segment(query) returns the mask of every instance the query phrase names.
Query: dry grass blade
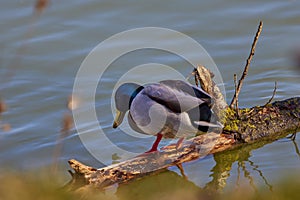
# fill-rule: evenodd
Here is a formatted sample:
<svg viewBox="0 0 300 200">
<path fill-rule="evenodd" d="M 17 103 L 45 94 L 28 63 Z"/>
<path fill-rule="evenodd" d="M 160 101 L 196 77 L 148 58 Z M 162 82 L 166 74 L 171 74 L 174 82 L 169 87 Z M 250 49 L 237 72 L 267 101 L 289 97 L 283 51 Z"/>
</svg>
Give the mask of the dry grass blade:
<svg viewBox="0 0 300 200">
<path fill-rule="evenodd" d="M 53 174 L 56 174 L 58 166 L 59 158 L 61 154 L 63 147 L 63 142 L 64 138 L 68 136 L 74 124 L 72 115 L 70 113 L 74 107 L 74 100 L 71 95 L 70 97 L 69 95 L 67 102 L 66 107 L 69 111 L 64 114 L 62 121 L 61 130 L 56 141 L 56 145 L 54 149 L 53 158 L 54 162 L 53 163 L 52 170 Z"/>
<path fill-rule="evenodd" d="M 48 6 L 49 2 L 48 0 L 36 0 L 36 2 L 34 8 L 35 12 L 40 13 L 45 10 L 46 7 Z"/>
<path fill-rule="evenodd" d="M 61 132 L 63 133 L 67 133 L 73 126 L 73 120 L 72 116 L 68 113 L 66 113 L 63 118 L 62 127 L 62 128 Z"/>
<path fill-rule="evenodd" d="M 239 115 L 238 102 L 238 98 L 235 104 L 235 108 L 237 116 L 239 119 Z M 234 82 L 235 92 L 237 89 L 237 76 L 238 75 L 234 74 Z"/>
<path fill-rule="evenodd" d="M 2 100 L 0 100 L 0 114 L 6 111 L 7 109 L 7 107 L 4 101 Z"/>
</svg>

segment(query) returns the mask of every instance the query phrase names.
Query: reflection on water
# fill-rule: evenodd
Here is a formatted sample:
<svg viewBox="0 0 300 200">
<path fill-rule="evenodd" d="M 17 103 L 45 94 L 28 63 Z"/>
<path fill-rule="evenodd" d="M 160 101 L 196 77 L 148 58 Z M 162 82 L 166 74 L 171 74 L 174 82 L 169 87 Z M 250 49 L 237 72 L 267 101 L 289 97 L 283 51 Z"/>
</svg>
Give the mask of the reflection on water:
<svg viewBox="0 0 300 200">
<path fill-rule="evenodd" d="M 243 145 L 237 149 L 220 153 L 214 155 L 214 159 L 216 162 L 216 164 L 211 171 L 212 173 L 210 176 L 213 178 L 211 182 L 207 183 L 205 188 L 209 190 L 218 191 L 222 191 L 226 185 L 227 180 L 230 176 L 230 172 L 234 163 L 237 163 L 238 167 L 237 168 L 237 177 L 235 182 L 238 187 L 240 180 L 241 173 L 248 181 L 251 187 L 256 191 L 256 187 L 254 184 L 254 180 L 247 168 L 247 162 L 252 169 L 252 170 L 256 171 L 263 180 L 270 190 L 272 190 L 272 187 L 264 176 L 262 171 L 258 168 L 260 167 L 250 160 L 252 150 L 260 148 L 268 142 L 259 142 L 254 144 L 248 145 Z"/>
<path fill-rule="evenodd" d="M 162 199 L 194 199 L 196 194 L 201 192 L 201 189 L 192 182 L 187 180 L 181 176 L 174 172 L 170 171 L 166 171 L 156 175 L 152 175 L 148 177 L 120 186 L 117 190 L 116 195 L 125 199 L 153 199 L 157 198 Z"/>
<path fill-rule="evenodd" d="M 233 166 L 236 165 L 237 175 L 233 181 L 238 189 L 241 183 L 243 185 L 248 184 L 254 193 L 258 192 L 258 187 L 262 188 L 263 187 L 267 188 L 270 192 L 273 192 L 273 186 L 268 179 L 259 165 L 250 159 L 253 151 L 262 147 L 265 145 L 270 143 L 270 141 L 263 141 L 253 144 L 243 144 L 236 149 L 212 155 L 216 164 L 212 167 L 210 177 L 213 178 L 202 187 L 195 184 L 184 174 L 184 167 L 180 169 L 181 173 L 177 173 L 167 170 L 157 174 L 153 174 L 131 182 L 123 184 L 117 187 L 115 194 L 121 199 L 153 199 L 157 198 L 161 199 L 180 199 L 184 198 L 191 199 L 207 198 L 210 196 L 216 196 L 223 193 L 232 172 Z M 254 173 L 256 173 L 262 181 L 262 185 L 258 186 L 255 183 Z M 294 141 L 296 152 L 298 153 L 298 147 Z M 189 163 L 185 163 L 184 165 L 189 165 Z M 200 179 L 202 177 L 196 177 Z"/>
<path fill-rule="evenodd" d="M 300 159 L 300 154 L 297 142 L 294 140 L 292 140 L 292 141 L 294 145 L 296 154 L 299 156 Z"/>
<path fill-rule="evenodd" d="M 251 159 L 253 151 L 261 148 L 267 144 L 269 144 L 273 141 L 266 141 L 266 140 L 251 144 L 240 144 L 237 148 L 213 155 L 215 165 L 211 167 L 210 181 L 206 182 L 203 187 L 195 184 L 185 173 L 185 167 L 191 164 L 190 163 L 186 163 L 178 165 L 180 173 L 165 169 L 161 171 L 146 175 L 142 178 L 140 178 L 123 183 L 120 185 L 109 186 L 104 189 L 107 191 L 112 191 L 112 195 L 116 195 L 122 199 L 153 199 L 157 198 L 170 199 L 181 199 L 188 194 L 190 199 L 217 197 L 221 194 L 224 194 L 224 190 L 228 183 L 229 178 L 235 183 L 234 187 L 238 189 L 242 185 L 247 185 L 248 190 L 255 194 L 258 194 L 260 189 L 265 188 L 272 194 L 276 192 L 273 185 L 263 171 L 261 166 Z M 255 180 L 255 176 L 259 177 L 262 184 L 258 186 Z M 79 185 L 75 185 L 76 188 L 86 186 L 86 182 L 81 183 L 79 180 Z M 295 145 L 295 150 L 298 155 L 298 147 L 295 141 L 291 140 Z M 232 177 L 232 171 L 236 169 L 237 171 L 236 177 Z M 74 182 L 71 181 L 69 186 L 74 187 Z M 281 140 L 290 141 L 287 137 Z M 201 177 L 192 177 L 195 178 L 201 179 Z"/>
</svg>

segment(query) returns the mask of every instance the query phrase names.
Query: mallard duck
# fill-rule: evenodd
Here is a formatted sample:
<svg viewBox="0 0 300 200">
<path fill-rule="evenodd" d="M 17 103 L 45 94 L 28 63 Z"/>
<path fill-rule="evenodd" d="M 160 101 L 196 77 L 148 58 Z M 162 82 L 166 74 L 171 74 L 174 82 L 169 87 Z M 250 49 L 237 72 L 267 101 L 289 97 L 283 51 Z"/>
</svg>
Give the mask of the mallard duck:
<svg viewBox="0 0 300 200">
<path fill-rule="evenodd" d="M 113 128 L 117 128 L 122 122 L 126 112 L 129 111 L 128 116 L 128 121 L 131 128 L 140 133 L 157 136 L 157 137 L 152 147 L 148 152 L 157 151 L 158 144 L 162 138 L 180 138 L 177 143 L 179 145 L 185 137 L 194 136 L 200 133 L 207 132 L 209 127 L 223 127 L 220 123 L 216 121 L 215 117 L 211 109 L 213 101 L 211 96 L 201 89 L 181 80 L 167 80 L 157 83 L 150 84 L 143 86 L 134 83 L 124 83 L 116 90 L 115 97 L 115 102 L 117 113 L 113 124 Z"/>
</svg>

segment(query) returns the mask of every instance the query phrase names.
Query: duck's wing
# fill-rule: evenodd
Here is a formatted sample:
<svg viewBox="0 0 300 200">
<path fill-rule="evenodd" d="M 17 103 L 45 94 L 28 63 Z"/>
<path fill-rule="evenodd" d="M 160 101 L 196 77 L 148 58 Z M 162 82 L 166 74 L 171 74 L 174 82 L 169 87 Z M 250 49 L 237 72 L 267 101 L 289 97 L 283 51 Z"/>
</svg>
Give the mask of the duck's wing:
<svg viewBox="0 0 300 200">
<path fill-rule="evenodd" d="M 144 133 L 145 135 L 145 132 L 141 129 L 139 127 L 133 119 L 131 114 L 129 111 L 128 116 L 128 122 L 131 128 L 136 131 L 140 133 Z"/>
<path fill-rule="evenodd" d="M 164 106 L 173 112 L 178 113 L 185 112 L 197 107 L 202 104 L 205 104 L 210 103 L 210 96 L 208 95 L 203 94 L 204 98 L 199 98 L 192 92 L 193 88 L 188 88 L 183 84 L 180 85 L 186 90 L 179 89 L 175 87 L 177 85 L 169 85 L 164 83 L 166 82 L 160 82 L 162 83 L 157 83 L 148 85 L 144 88 L 143 93 L 143 94 L 148 96 L 149 98 L 158 103 Z"/>
<path fill-rule="evenodd" d="M 177 90 L 188 94 L 191 96 L 196 97 L 202 100 L 206 103 L 211 106 L 213 104 L 213 100 L 211 96 L 203 90 L 200 88 L 194 86 L 184 81 L 180 80 L 163 80 L 165 81 L 161 81 L 160 83 L 169 87 L 175 90 Z"/>
</svg>

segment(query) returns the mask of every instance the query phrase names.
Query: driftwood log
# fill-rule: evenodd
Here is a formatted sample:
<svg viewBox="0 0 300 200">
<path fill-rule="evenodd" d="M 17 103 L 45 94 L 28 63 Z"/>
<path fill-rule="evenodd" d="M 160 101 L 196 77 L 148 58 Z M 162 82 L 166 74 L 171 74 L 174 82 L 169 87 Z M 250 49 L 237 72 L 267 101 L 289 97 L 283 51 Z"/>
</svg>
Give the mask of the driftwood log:
<svg viewBox="0 0 300 200">
<path fill-rule="evenodd" d="M 170 145 L 165 147 L 159 152 L 155 152 L 144 155 L 113 165 L 98 169 L 87 166 L 74 159 L 68 161 L 74 171 L 73 176 L 74 181 L 79 179 L 84 181 L 85 184 L 91 184 L 97 187 L 102 188 L 118 183 L 122 183 L 154 173 L 157 173 L 170 167 L 176 165 L 180 167 L 181 163 L 189 161 L 212 154 L 234 148 L 244 143 L 251 143 L 263 140 L 270 140 L 272 141 L 285 136 L 290 133 L 295 133 L 300 126 L 300 97 L 291 98 L 262 106 L 257 106 L 250 108 L 238 109 L 238 116 L 236 110 L 227 106 L 224 108 L 224 100 L 219 92 L 217 95 L 216 107 L 224 109 L 223 118 L 224 126 L 222 133 L 212 132 L 202 135 L 196 137 L 185 141 L 181 148 L 176 149 L 176 145 Z M 209 83 L 210 91 L 219 91 L 209 75 L 205 77 L 211 81 L 206 81 L 202 78 L 202 82 Z M 198 67 L 198 70 L 208 70 L 203 67 Z M 214 92 L 210 93 L 215 96 Z"/>
<path fill-rule="evenodd" d="M 79 182 L 85 185 L 92 185 L 98 188 L 102 188 L 116 184 L 124 183 L 142 177 L 165 170 L 171 166 L 177 166 L 183 172 L 181 163 L 186 162 L 202 157 L 219 152 L 239 147 L 243 144 L 247 144 L 264 141 L 273 141 L 283 137 L 291 133 L 294 134 L 300 129 L 300 97 L 297 97 L 271 103 L 261 106 L 239 109 L 237 105 L 239 90 L 235 96 L 234 104 L 228 106 L 223 97 L 219 89 L 213 80 L 213 75 L 209 70 L 202 66 L 198 66 L 194 71 L 196 85 L 200 84 L 202 88 L 215 98 L 214 112 L 218 115 L 219 119 L 224 125 L 223 130 L 218 130 L 197 136 L 184 142 L 182 146 L 178 149 L 175 144 L 166 146 L 159 152 L 154 152 L 142 155 L 123 162 L 98 169 L 85 165 L 74 159 L 68 161 L 70 166 L 75 172 L 69 171 L 73 178 L 71 182 L 74 183 Z M 255 44 L 261 31 L 262 23 L 260 23 L 259 28 L 254 41 Z M 253 44 L 250 55 L 252 57 L 254 53 Z M 246 68 L 249 67 L 248 57 Z M 242 76 L 241 83 L 245 76 Z"/>
</svg>

